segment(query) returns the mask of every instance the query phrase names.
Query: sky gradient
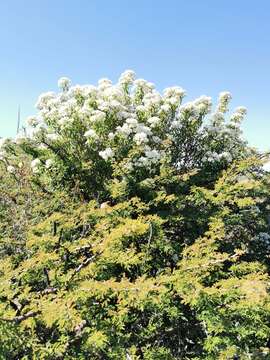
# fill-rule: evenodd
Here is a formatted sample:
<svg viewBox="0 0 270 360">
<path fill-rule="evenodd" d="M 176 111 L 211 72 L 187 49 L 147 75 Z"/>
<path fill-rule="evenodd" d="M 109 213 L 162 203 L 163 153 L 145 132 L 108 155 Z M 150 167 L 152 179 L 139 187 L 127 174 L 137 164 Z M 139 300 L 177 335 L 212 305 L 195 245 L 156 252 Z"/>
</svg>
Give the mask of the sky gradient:
<svg viewBox="0 0 270 360">
<path fill-rule="evenodd" d="M 115 82 L 120 73 L 126 69 L 133 69 L 138 76 L 155 83 L 159 91 L 168 86 L 179 85 L 186 89 L 188 94 L 187 100 L 202 95 L 212 96 L 215 101 L 220 91 L 228 90 L 233 94 L 232 108 L 241 105 L 248 107 L 248 116 L 243 125 L 244 134 L 251 144 L 263 150 L 270 150 L 270 41 L 270 1 L 266 0 L 228 0 L 224 1 L 208 0 L 166 0 L 114 0 L 34 0 L 1 1 L 0 10 L 0 136 L 13 136 L 16 132 L 17 110 L 20 103 L 22 120 L 35 113 L 34 105 L 39 94 L 45 91 L 57 91 L 57 79 L 62 76 L 69 76 L 74 84 L 90 83 L 95 84 L 100 77 L 108 77 Z"/>
</svg>

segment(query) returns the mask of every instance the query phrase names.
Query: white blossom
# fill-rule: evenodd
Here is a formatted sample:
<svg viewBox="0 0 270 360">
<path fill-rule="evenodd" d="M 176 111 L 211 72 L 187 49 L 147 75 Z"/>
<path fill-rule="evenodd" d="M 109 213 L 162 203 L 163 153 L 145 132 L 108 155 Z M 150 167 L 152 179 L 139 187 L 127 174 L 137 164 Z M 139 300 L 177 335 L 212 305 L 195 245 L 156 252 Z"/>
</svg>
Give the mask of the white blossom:
<svg viewBox="0 0 270 360">
<path fill-rule="evenodd" d="M 6 157 L 6 153 L 4 151 L 0 151 L 0 160 L 3 161 L 4 161 Z"/>
<path fill-rule="evenodd" d="M 38 168 L 36 167 L 40 166 L 41 162 L 39 158 L 34 159 L 31 163 L 31 166 L 32 170 L 34 168 Z"/>
<path fill-rule="evenodd" d="M 95 139 L 97 138 L 97 134 L 95 130 L 94 129 L 91 129 L 87 130 L 84 134 L 84 136 L 87 138 L 91 138 Z"/>
<path fill-rule="evenodd" d="M 30 126 L 34 127 L 37 126 L 38 122 L 37 117 L 35 116 L 29 116 L 26 121 L 26 123 Z"/>
<path fill-rule="evenodd" d="M 69 78 L 65 77 L 61 77 L 58 81 L 58 87 L 64 91 L 67 91 L 69 88 L 71 84 L 71 80 Z"/>
<path fill-rule="evenodd" d="M 91 115 L 90 117 L 90 121 L 93 122 L 104 121 L 106 118 L 106 113 L 102 111 L 98 110 L 94 110 Z"/>
<path fill-rule="evenodd" d="M 111 148 L 107 148 L 103 151 L 100 151 L 99 154 L 102 158 L 106 161 L 114 156 L 114 152 Z"/>
<path fill-rule="evenodd" d="M 108 87 L 112 86 L 112 84 L 111 80 L 110 80 L 106 78 L 103 78 L 99 80 L 98 83 L 98 89 L 102 91 L 103 90 L 107 89 Z"/>
<path fill-rule="evenodd" d="M 194 101 L 194 105 L 196 106 L 197 110 L 200 114 L 203 113 L 207 113 L 211 110 L 212 102 L 212 98 L 204 95 L 200 97 Z"/>
<path fill-rule="evenodd" d="M 97 87 L 96 87 L 92 85 L 85 85 L 83 86 L 82 87 L 84 96 L 87 97 L 91 98 L 95 98 L 98 92 L 98 91 Z"/>
<path fill-rule="evenodd" d="M 132 128 L 134 128 L 138 126 L 138 122 L 137 119 L 133 118 L 128 118 L 127 120 L 126 118 L 126 123 Z"/>
<path fill-rule="evenodd" d="M 48 135 L 47 133 L 47 138 L 52 141 L 54 141 L 58 140 L 59 136 L 58 134 L 54 133 L 49 133 Z"/>
<path fill-rule="evenodd" d="M 156 144 L 157 142 L 157 144 L 161 142 L 161 141 L 160 137 L 156 136 L 153 136 L 152 139 Z"/>
<path fill-rule="evenodd" d="M 138 124 L 135 130 L 137 134 L 138 133 L 142 133 L 142 132 L 146 134 L 147 135 L 152 135 L 152 131 L 151 131 L 150 127 L 147 126 L 143 124 Z"/>
<path fill-rule="evenodd" d="M 45 144 L 40 144 L 36 147 L 40 150 L 46 150 L 47 149 L 47 145 Z"/>
<path fill-rule="evenodd" d="M 130 85 L 134 82 L 135 78 L 135 72 L 131 70 L 127 70 L 123 72 L 120 76 L 119 80 L 119 84 L 126 85 Z"/>
<path fill-rule="evenodd" d="M 61 126 L 63 126 L 69 123 L 70 121 L 70 117 L 66 116 L 61 117 L 58 121 L 58 124 Z"/>
<path fill-rule="evenodd" d="M 3 146 L 4 148 L 4 146 L 7 142 L 7 138 L 0 138 L 0 150 Z"/>
<path fill-rule="evenodd" d="M 181 127 L 181 122 L 178 120 L 174 120 L 173 122 L 172 120 L 171 127 L 173 129 L 177 129 Z"/>
<path fill-rule="evenodd" d="M 103 202 L 100 206 L 100 209 L 105 209 L 109 207 L 108 203 L 107 202 Z"/>
<path fill-rule="evenodd" d="M 177 98 L 179 102 L 180 100 L 180 99 L 184 97 L 186 93 L 186 91 L 180 87 L 176 86 L 173 87 L 169 87 L 164 89 L 163 93 L 165 98 Z"/>
<path fill-rule="evenodd" d="M 184 104 L 179 108 L 180 113 L 184 114 L 185 115 L 197 115 L 198 113 L 196 106 L 193 102 L 188 102 Z"/>
<path fill-rule="evenodd" d="M 115 138 L 115 134 L 111 132 L 108 134 L 108 136 L 109 140 L 113 140 Z"/>
<path fill-rule="evenodd" d="M 153 90 L 154 86 L 155 85 L 143 79 L 136 79 L 134 82 L 135 87 L 136 85 L 137 90 L 141 90 L 145 93 L 150 91 Z"/>
<path fill-rule="evenodd" d="M 47 159 L 45 162 L 45 166 L 48 170 L 51 166 L 52 168 L 53 163 L 54 163 L 52 159 Z"/>
<path fill-rule="evenodd" d="M 168 112 L 172 109 L 171 108 L 169 104 L 165 104 L 160 107 L 161 111 L 163 111 L 167 113 Z"/>
<path fill-rule="evenodd" d="M 26 134 L 22 132 L 20 132 L 15 136 L 14 141 L 16 144 L 20 144 L 24 142 L 26 139 Z"/>
<path fill-rule="evenodd" d="M 36 108 L 40 109 L 41 110 L 45 108 L 50 100 L 54 99 L 56 95 L 55 94 L 54 92 L 47 92 L 40 95 L 36 104 Z"/>
<path fill-rule="evenodd" d="M 85 95 L 85 91 L 86 93 L 85 87 L 80 85 L 75 85 L 71 87 L 70 87 L 68 91 L 68 92 L 67 96 L 68 95 L 70 99 L 74 97 L 78 97 L 79 96 L 84 97 Z"/>
<path fill-rule="evenodd" d="M 117 131 L 121 134 L 128 136 L 132 133 L 132 128 L 129 124 L 125 123 L 124 123 L 122 127 L 118 126 L 120 127 L 117 127 Z"/>
<path fill-rule="evenodd" d="M 146 143 L 148 142 L 148 138 L 146 133 L 144 132 L 140 132 L 136 134 L 135 133 L 134 140 L 135 141 L 137 145 L 142 145 L 140 144 Z"/>
<path fill-rule="evenodd" d="M 155 91 L 145 94 L 143 99 L 143 103 L 146 111 L 154 107 L 156 107 L 160 105 L 162 99 L 159 93 Z"/>
<path fill-rule="evenodd" d="M 214 131 L 218 131 L 220 129 L 220 125 L 223 123 L 224 123 L 225 118 L 223 113 L 218 111 L 216 111 L 211 115 L 211 119 L 212 129 Z"/>
<path fill-rule="evenodd" d="M 270 161 L 269 161 L 265 163 L 263 167 L 264 170 L 269 172 L 270 170 Z"/>
<path fill-rule="evenodd" d="M 154 161 L 158 160 L 160 157 L 160 153 L 155 149 L 151 149 L 153 150 L 149 150 L 145 151 L 145 153 L 146 157 Z"/>
<path fill-rule="evenodd" d="M 230 101 L 232 97 L 230 92 L 224 91 L 219 94 L 219 99 L 217 109 L 218 112 L 224 113 L 228 111 L 228 106 Z"/>
<path fill-rule="evenodd" d="M 142 113 L 146 111 L 146 107 L 142 105 L 138 105 L 136 108 L 136 109 L 137 112 L 141 112 Z"/>
<path fill-rule="evenodd" d="M 166 88 L 161 94 L 156 90 L 153 84 L 143 79 L 135 79 L 135 73 L 131 70 L 126 70 L 121 74 L 117 84 L 112 84 L 111 80 L 104 78 L 99 81 L 97 86 L 89 85 L 79 85 L 71 86 L 69 78 L 59 78 L 59 87 L 63 90 L 56 94 L 52 92 L 44 93 L 39 97 L 37 105 L 39 111 L 37 116 L 28 118 L 27 122 L 31 128 L 27 133 L 34 141 L 38 149 L 47 149 L 42 156 L 49 155 L 50 149 L 40 143 L 44 137 L 52 141 L 59 139 L 64 140 L 55 143 L 54 147 L 68 146 L 69 136 L 72 137 L 70 149 L 76 150 L 76 138 L 81 135 L 81 129 L 85 129 L 84 135 L 86 151 L 82 151 L 82 161 L 93 160 L 84 158 L 88 153 L 88 147 L 92 139 L 98 139 L 93 146 L 101 146 L 100 156 L 105 160 L 112 158 L 118 150 L 117 159 L 129 157 L 124 161 L 132 167 L 152 165 L 154 161 L 160 161 L 165 151 L 171 151 L 168 146 L 181 148 L 180 140 L 185 134 L 186 127 L 190 128 L 190 133 L 194 133 L 194 141 L 198 146 L 198 154 L 203 152 L 203 162 L 231 162 L 235 157 L 238 150 L 235 143 L 240 141 L 240 129 L 239 124 L 246 113 L 246 109 L 242 107 L 236 109 L 229 119 L 231 121 L 226 121 L 226 113 L 231 96 L 228 92 L 221 93 L 217 107 L 211 114 L 212 101 L 210 97 L 204 95 L 190 102 L 182 103 L 185 92 L 181 87 L 175 86 Z M 204 139 L 214 142 L 212 147 L 204 149 Z M 214 143 L 222 140 L 222 147 L 216 147 Z M 176 163 L 181 165 L 181 150 Z M 196 167 L 203 163 L 199 158 Z M 34 166 L 36 172 L 39 166 Z M 197 142 L 197 138 L 203 140 Z M 209 117 L 205 116 L 210 113 Z"/>
<path fill-rule="evenodd" d="M 233 114 L 232 114 L 230 119 L 232 123 L 236 124 L 240 124 L 242 121 L 247 112 L 247 109 L 244 107 L 240 107 L 236 108 Z"/>
<path fill-rule="evenodd" d="M 151 128 L 153 128 L 157 126 L 160 122 L 160 118 L 155 116 L 153 117 L 151 117 L 147 119 L 147 121 L 150 125 Z"/>
<path fill-rule="evenodd" d="M 8 165 L 7 167 L 7 171 L 12 174 L 14 174 L 16 171 L 15 167 L 11 165 Z"/>
</svg>

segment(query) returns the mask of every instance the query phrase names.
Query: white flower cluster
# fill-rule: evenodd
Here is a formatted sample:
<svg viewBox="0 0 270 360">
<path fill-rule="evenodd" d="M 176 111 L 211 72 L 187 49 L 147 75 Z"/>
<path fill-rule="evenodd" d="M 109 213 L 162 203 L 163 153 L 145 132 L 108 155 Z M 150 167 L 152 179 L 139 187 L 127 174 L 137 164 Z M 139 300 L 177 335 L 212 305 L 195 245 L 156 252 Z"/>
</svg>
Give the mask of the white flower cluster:
<svg viewBox="0 0 270 360">
<path fill-rule="evenodd" d="M 58 81 L 58 87 L 64 91 L 66 91 L 70 88 L 71 82 L 69 78 L 65 77 L 61 77 Z"/>
<path fill-rule="evenodd" d="M 148 142 L 149 138 L 152 134 L 151 128 L 146 125 L 139 123 L 137 119 L 135 118 L 129 118 L 122 124 L 124 125 L 116 127 L 116 132 L 120 134 L 125 137 L 127 137 L 132 134 L 134 135 L 133 140 L 137 145 L 141 145 Z"/>
<path fill-rule="evenodd" d="M 244 107 L 239 107 L 237 108 L 236 108 L 230 119 L 232 123 L 234 123 L 236 125 L 240 124 L 244 118 L 247 112 L 247 109 Z"/>
<path fill-rule="evenodd" d="M 0 149 L 3 149 L 7 141 L 7 138 L 0 138 Z"/>
<path fill-rule="evenodd" d="M 107 77 L 99 80 L 97 85 L 79 85 L 71 86 L 71 81 L 65 77 L 59 78 L 58 85 L 62 91 L 58 93 L 48 92 L 40 96 L 36 105 L 39 111 L 37 116 L 29 117 L 27 121 L 29 126 L 28 133 L 31 139 L 39 150 L 44 152 L 41 163 L 35 159 L 32 165 L 33 172 L 37 173 L 41 167 L 51 168 L 52 164 L 45 161 L 51 155 L 47 153 L 49 148 L 63 147 L 70 150 L 76 151 L 76 147 L 80 142 L 80 151 L 83 151 L 82 144 L 85 148 L 84 154 L 98 154 L 101 160 L 112 162 L 125 159 L 127 168 L 148 167 L 159 162 L 162 157 L 171 153 L 167 145 L 177 143 L 179 134 L 187 128 L 194 128 L 193 133 L 199 135 L 207 133 L 215 134 L 216 139 L 222 136 L 230 141 L 230 129 L 226 126 L 224 114 L 228 109 L 228 104 L 231 98 L 230 93 L 224 92 L 220 94 L 217 108 L 211 119 L 210 124 L 204 124 L 203 119 L 211 113 L 212 101 L 210 97 L 202 96 L 190 102 L 182 103 L 186 91 L 179 87 L 175 86 L 164 89 L 163 94 L 158 92 L 153 84 L 143 79 L 135 79 L 135 73 L 131 70 L 126 70 L 115 85 Z M 233 156 L 225 147 L 217 152 L 205 149 L 203 161 L 231 161 Z M 231 124 L 239 123 L 245 114 L 245 109 L 241 107 L 236 109 L 235 113 L 231 116 Z M 178 163 L 181 163 L 181 153 L 179 153 Z M 239 135 L 235 129 L 234 139 Z M 92 159 L 81 159 L 87 162 Z M 132 152 L 132 159 L 128 158 Z"/>
<path fill-rule="evenodd" d="M 221 92 L 219 96 L 219 102 L 217 108 L 217 112 L 219 112 L 224 113 L 228 111 L 228 106 L 230 101 L 232 97 L 230 92 L 224 91 L 225 92 Z"/>
<path fill-rule="evenodd" d="M 54 163 L 55 162 L 51 159 L 47 159 L 45 162 L 45 167 L 48 169 L 52 167 Z"/>
<path fill-rule="evenodd" d="M 144 150 L 144 156 L 142 156 L 135 161 L 134 163 L 135 167 L 138 166 L 138 167 L 143 166 L 149 166 L 158 162 L 160 159 L 163 153 L 154 149 L 152 151 L 147 145 Z"/>
<path fill-rule="evenodd" d="M 228 152 L 225 151 L 225 152 L 220 153 L 208 151 L 208 153 L 207 151 L 202 159 L 203 162 L 211 162 L 209 163 L 218 162 L 224 160 L 228 162 L 231 162 L 232 160 L 232 155 Z"/>
<path fill-rule="evenodd" d="M 96 139 L 97 137 L 96 131 L 92 129 L 87 130 L 84 134 L 84 136 L 87 138 L 92 138 Z"/>
<path fill-rule="evenodd" d="M 35 159 L 31 162 L 31 166 L 33 173 L 38 173 L 40 169 L 41 162 L 40 159 L 37 158 Z"/>
<path fill-rule="evenodd" d="M 14 174 L 16 171 L 15 167 L 11 165 L 9 165 L 7 166 L 7 170 L 10 174 Z"/>
<path fill-rule="evenodd" d="M 102 158 L 106 161 L 114 156 L 114 152 L 111 148 L 107 148 L 103 151 L 100 151 L 99 154 Z"/>
<path fill-rule="evenodd" d="M 263 167 L 264 170 L 268 172 L 270 171 L 270 161 L 269 161 L 265 163 Z"/>
<path fill-rule="evenodd" d="M 125 70 L 121 75 L 119 79 L 119 84 L 126 86 L 132 85 L 135 79 L 135 72 L 131 70 Z"/>
</svg>

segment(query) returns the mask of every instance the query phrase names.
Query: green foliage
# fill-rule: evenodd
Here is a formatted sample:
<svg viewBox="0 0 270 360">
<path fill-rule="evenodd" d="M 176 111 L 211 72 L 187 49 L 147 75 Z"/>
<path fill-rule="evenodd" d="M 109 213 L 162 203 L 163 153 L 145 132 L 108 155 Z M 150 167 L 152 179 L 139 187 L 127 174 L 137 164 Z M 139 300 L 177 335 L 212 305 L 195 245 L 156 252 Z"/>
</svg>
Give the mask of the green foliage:
<svg viewBox="0 0 270 360">
<path fill-rule="evenodd" d="M 87 128 L 75 112 L 72 116 L 72 128 L 66 127 L 54 144 L 48 143 L 48 148 L 38 147 L 35 138 L 16 144 L 9 141 L 5 148 L 6 154 L 0 168 L 0 359 L 27 360 L 37 359 L 156 360 L 203 359 L 207 360 L 270 359 L 270 330 L 269 261 L 270 251 L 269 218 L 269 176 L 263 172 L 260 156 L 239 139 L 239 132 L 234 129 L 234 137 L 228 140 L 228 129 L 217 137 L 202 128 L 204 114 L 200 113 L 195 121 L 189 106 L 181 119 L 181 129 L 163 137 L 159 149 L 163 154 L 156 164 L 126 168 L 127 163 L 141 156 L 142 148 L 117 134 L 114 140 L 115 158 L 109 162 L 98 155 L 102 144 L 92 142 L 92 147 L 85 147 L 82 137 Z M 105 123 L 93 125 L 102 139 L 119 122 L 116 113 L 107 111 Z M 231 161 L 203 161 L 206 150 L 219 155 L 230 147 L 234 148 Z M 162 109 L 157 131 L 160 137 L 168 126 L 168 118 Z M 32 172 L 29 165 L 38 155 L 43 162 L 36 172 Z M 132 101 L 139 106 L 143 98 L 143 89 L 137 90 Z M 57 120 L 50 113 L 45 124 L 57 129 Z M 43 166 L 47 158 L 53 159 L 53 168 Z M 124 90 L 125 101 L 131 102 L 126 84 Z M 41 129 L 37 137 L 46 141 L 45 130 Z M 78 93 L 75 100 L 80 103 L 84 100 Z M 174 117 L 176 110 L 173 104 L 170 115 Z M 143 121 L 147 114 L 141 114 L 137 116 Z"/>
<path fill-rule="evenodd" d="M 209 188 L 197 186 L 197 172 L 179 176 L 175 173 L 169 177 L 166 169 L 154 178 L 145 180 L 141 186 L 148 190 L 141 193 L 141 197 L 128 198 L 115 180 L 108 188 L 112 193 L 112 200 L 100 206 L 96 201 L 83 202 L 55 193 L 50 206 L 44 211 L 47 199 L 36 194 L 43 201 L 30 211 L 35 215 L 28 223 L 25 234 L 25 245 L 21 254 L 13 253 L 3 257 L 0 270 L 1 282 L 1 333 L 0 350 L 2 359 L 124 359 L 128 356 L 132 359 L 202 359 L 267 358 L 270 333 L 270 304 L 268 292 L 268 254 L 258 257 L 253 244 L 256 235 L 268 229 L 265 210 L 268 200 L 264 182 L 254 173 L 243 181 L 239 181 L 239 176 L 247 173 L 256 163 L 256 158 L 237 163 L 222 173 L 218 180 Z"/>
</svg>

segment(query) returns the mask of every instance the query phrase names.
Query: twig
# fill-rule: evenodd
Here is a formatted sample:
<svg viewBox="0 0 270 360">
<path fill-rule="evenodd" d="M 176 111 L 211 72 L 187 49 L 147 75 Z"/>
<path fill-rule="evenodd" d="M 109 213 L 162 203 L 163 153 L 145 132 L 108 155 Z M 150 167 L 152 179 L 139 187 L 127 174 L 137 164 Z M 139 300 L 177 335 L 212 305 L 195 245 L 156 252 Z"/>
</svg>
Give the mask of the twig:
<svg viewBox="0 0 270 360">
<path fill-rule="evenodd" d="M 80 272 L 81 269 L 85 267 L 97 257 L 97 254 L 94 255 L 84 260 L 74 271 L 74 272 L 71 276 L 69 280 L 69 281 L 72 280 L 75 275 L 79 272 Z"/>
</svg>

